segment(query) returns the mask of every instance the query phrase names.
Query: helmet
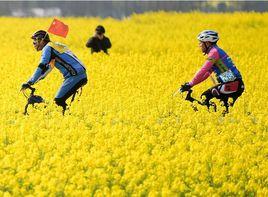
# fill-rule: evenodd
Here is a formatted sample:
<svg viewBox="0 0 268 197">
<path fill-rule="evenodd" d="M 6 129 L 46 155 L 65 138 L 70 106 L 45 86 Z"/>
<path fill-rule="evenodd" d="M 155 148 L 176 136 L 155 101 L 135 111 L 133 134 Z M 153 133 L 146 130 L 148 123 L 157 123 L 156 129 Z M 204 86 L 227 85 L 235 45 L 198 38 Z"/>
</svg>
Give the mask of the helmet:
<svg viewBox="0 0 268 197">
<path fill-rule="evenodd" d="M 98 25 L 95 30 L 99 33 L 105 34 L 103 33 L 105 33 L 105 29 L 102 25 Z"/>
<path fill-rule="evenodd" d="M 50 40 L 49 36 L 47 32 L 43 30 L 39 30 L 35 32 L 31 37 L 33 39 L 44 39 L 44 40 L 49 42 Z"/>
<path fill-rule="evenodd" d="M 199 34 L 197 38 L 199 41 L 204 42 L 210 42 L 214 43 L 218 41 L 219 39 L 218 33 L 216 31 L 210 30 L 205 30 L 200 33 Z"/>
</svg>

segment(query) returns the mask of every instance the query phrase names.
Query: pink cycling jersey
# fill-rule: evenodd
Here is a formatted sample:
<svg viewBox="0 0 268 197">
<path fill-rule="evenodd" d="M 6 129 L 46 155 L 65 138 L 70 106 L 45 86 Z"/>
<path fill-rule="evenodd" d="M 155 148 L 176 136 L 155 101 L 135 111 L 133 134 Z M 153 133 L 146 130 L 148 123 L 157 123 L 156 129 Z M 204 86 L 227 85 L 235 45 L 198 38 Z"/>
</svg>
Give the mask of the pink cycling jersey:
<svg viewBox="0 0 268 197">
<path fill-rule="evenodd" d="M 221 82 L 225 82 L 221 80 L 221 74 L 222 74 L 227 71 L 232 72 L 234 77 L 237 78 L 241 78 L 241 76 L 239 72 L 233 63 L 231 59 L 225 52 L 216 45 L 214 45 L 210 50 L 208 54 L 208 57 L 206 61 L 199 71 L 197 72 L 189 84 L 192 86 L 194 86 L 198 84 L 206 79 L 210 76 L 212 72 L 215 72 L 217 77 L 218 82 L 223 83 Z"/>
</svg>

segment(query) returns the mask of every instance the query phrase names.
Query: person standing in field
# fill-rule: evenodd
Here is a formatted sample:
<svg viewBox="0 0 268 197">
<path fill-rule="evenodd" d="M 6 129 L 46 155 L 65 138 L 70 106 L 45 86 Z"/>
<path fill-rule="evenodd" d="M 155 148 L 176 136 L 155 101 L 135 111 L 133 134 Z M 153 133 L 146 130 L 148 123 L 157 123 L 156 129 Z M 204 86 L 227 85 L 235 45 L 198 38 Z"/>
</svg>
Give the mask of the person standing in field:
<svg viewBox="0 0 268 197">
<path fill-rule="evenodd" d="M 210 99 L 215 98 L 219 99 L 223 102 L 225 107 L 228 113 L 228 99 L 231 98 L 233 99 L 232 107 L 235 102 L 237 98 L 241 96 L 244 90 L 244 85 L 241 74 L 225 51 L 219 47 L 218 48 L 217 42 L 219 39 L 218 33 L 212 30 L 204 30 L 199 34 L 197 38 L 199 41 L 199 46 L 204 55 L 207 55 L 207 59 L 199 71 L 195 75 L 190 82 L 185 83 L 181 87 L 181 92 L 188 91 L 192 88 L 206 79 L 213 73 L 215 73 L 217 80 L 218 84 L 210 88 L 204 92 L 201 96 L 205 96 L 205 100 L 204 102 L 208 107 Z"/>
<path fill-rule="evenodd" d="M 86 44 L 86 45 L 87 48 L 91 48 L 91 53 L 97 52 L 95 53 L 97 53 L 102 51 L 107 54 L 108 54 L 108 49 L 112 46 L 109 38 L 104 35 L 105 33 L 105 28 L 103 26 L 99 25 L 98 25 L 95 30 L 95 33 L 93 37 L 90 37 Z"/>
<path fill-rule="evenodd" d="M 47 32 L 43 30 L 39 30 L 34 33 L 31 37 L 33 40 L 33 44 L 36 51 L 42 51 L 41 59 L 36 70 L 30 79 L 26 82 L 22 84 L 21 90 L 27 89 L 29 87 L 35 84 L 40 80 L 45 78 L 50 71 L 55 67 L 63 74 L 64 80 L 61 86 L 56 95 L 54 100 L 57 105 L 62 107 L 64 115 L 67 105 L 66 100 L 77 92 L 77 90 L 83 86 L 87 83 L 87 78 L 86 69 L 82 62 L 68 49 L 68 47 L 60 43 L 51 42 L 49 36 Z"/>
</svg>

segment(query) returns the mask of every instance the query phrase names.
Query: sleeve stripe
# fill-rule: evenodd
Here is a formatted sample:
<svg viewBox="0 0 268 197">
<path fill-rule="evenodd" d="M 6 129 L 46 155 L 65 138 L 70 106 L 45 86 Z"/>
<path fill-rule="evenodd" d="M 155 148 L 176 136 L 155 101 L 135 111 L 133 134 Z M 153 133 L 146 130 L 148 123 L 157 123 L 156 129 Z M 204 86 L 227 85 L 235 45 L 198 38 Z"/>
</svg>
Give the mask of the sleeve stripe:
<svg viewBox="0 0 268 197">
<path fill-rule="evenodd" d="M 46 67 L 46 65 L 41 63 L 37 66 L 41 69 L 44 70 Z"/>
</svg>

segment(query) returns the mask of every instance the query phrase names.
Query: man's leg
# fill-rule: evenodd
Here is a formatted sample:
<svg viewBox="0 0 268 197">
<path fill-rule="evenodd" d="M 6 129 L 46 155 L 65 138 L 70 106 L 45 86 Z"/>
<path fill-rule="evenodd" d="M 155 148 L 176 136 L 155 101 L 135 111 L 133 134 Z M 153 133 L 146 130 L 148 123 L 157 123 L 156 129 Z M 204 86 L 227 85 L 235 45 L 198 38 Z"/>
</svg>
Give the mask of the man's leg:
<svg viewBox="0 0 268 197">
<path fill-rule="evenodd" d="M 214 108 L 214 111 L 216 111 L 216 105 L 210 101 L 213 98 L 219 98 L 220 94 L 218 90 L 219 86 L 221 86 L 221 84 L 220 84 L 218 85 L 217 85 L 209 89 L 202 93 L 201 97 L 203 101 L 204 106 L 205 105 L 209 108 L 211 106 L 215 107 Z M 204 97 L 206 98 L 203 98 Z"/>
<path fill-rule="evenodd" d="M 244 91 L 244 85 L 242 80 L 240 79 L 235 81 L 222 84 L 222 85 L 219 90 L 221 97 L 220 99 L 223 100 L 227 97 L 227 99 L 228 101 L 228 98 L 232 98 L 232 104 L 231 102 L 230 106 L 233 106 L 238 97 L 240 97 Z"/>
<path fill-rule="evenodd" d="M 83 78 L 75 76 L 76 77 L 71 77 L 65 80 L 60 88 L 60 89 L 57 94 L 54 100 L 57 105 L 62 107 L 63 109 L 63 115 L 67 107 L 66 100 L 71 96 L 76 93 L 77 90 L 81 87 L 87 83 L 87 78 Z"/>
<path fill-rule="evenodd" d="M 55 98 L 54 100 L 57 105 L 62 107 L 63 109 L 63 116 L 67 107 L 66 100 L 63 98 Z"/>
<path fill-rule="evenodd" d="M 230 98 L 234 99 L 233 100 L 232 104 L 229 106 L 233 106 L 238 97 L 243 93 L 244 89 L 244 85 L 242 81 L 243 80 L 236 80 L 236 81 L 220 84 L 211 88 L 204 92 L 200 97 L 205 96 L 205 99 L 204 104 L 206 104 L 209 108 L 209 102 L 212 98 L 216 98 L 222 101 L 226 109 L 227 114 L 229 105 L 228 100 Z"/>
<path fill-rule="evenodd" d="M 59 99 L 61 99 L 65 101 L 70 97 L 76 93 L 78 89 L 85 85 L 86 85 L 87 81 L 87 78 L 83 78 L 85 79 L 82 79 L 79 81 L 71 88 Z"/>
</svg>

